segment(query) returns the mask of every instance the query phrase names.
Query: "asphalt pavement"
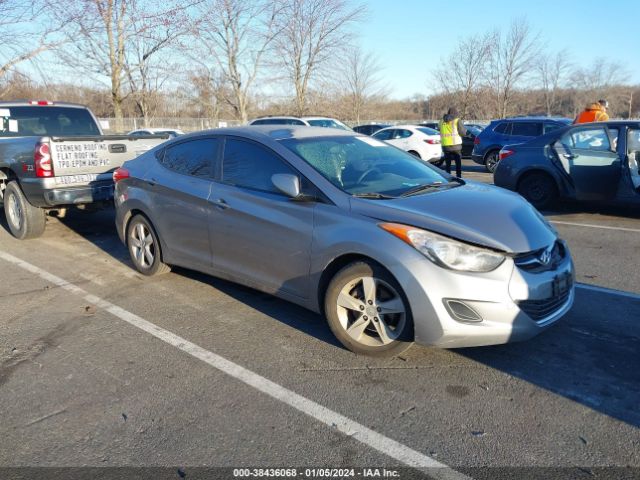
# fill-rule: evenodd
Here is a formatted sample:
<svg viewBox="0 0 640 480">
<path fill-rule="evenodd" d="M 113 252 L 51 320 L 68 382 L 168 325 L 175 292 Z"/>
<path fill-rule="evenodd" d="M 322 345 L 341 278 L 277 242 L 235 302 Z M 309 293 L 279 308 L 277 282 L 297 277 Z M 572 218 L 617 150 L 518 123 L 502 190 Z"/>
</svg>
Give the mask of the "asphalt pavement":
<svg viewBox="0 0 640 480">
<path fill-rule="evenodd" d="M 365 468 L 399 469 L 411 464 L 438 478 L 640 478 L 640 282 L 636 255 L 640 248 L 640 213 L 563 204 L 547 215 L 572 249 L 579 283 L 575 305 L 566 318 L 540 336 L 523 343 L 470 349 L 444 350 L 415 346 L 396 359 L 375 359 L 354 355 L 337 344 L 321 316 L 253 290 L 180 268 L 154 279 L 135 273 L 113 227 L 113 210 L 89 214 L 75 212 L 62 219 L 51 217 L 43 238 L 21 242 L 10 236 L 0 214 L 0 477 L 21 471 L 26 479 L 42 471 L 14 470 L 18 467 L 96 467 L 167 467 L 168 478 L 195 478 L 208 472 L 218 478 L 234 476 L 232 470 L 197 470 L 212 467 L 247 468 L 358 468 L 355 476 L 366 476 Z M 491 181 L 482 168 L 465 160 L 464 178 Z M 404 469 L 395 478 L 411 477 Z M 84 471 L 85 479 L 97 471 Z"/>
</svg>

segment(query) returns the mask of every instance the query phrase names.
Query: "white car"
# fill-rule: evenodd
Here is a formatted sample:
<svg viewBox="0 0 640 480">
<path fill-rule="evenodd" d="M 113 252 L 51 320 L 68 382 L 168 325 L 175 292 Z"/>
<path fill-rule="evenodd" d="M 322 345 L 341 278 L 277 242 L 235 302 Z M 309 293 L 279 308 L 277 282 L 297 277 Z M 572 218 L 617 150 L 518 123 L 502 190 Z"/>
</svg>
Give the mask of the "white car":
<svg viewBox="0 0 640 480">
<path fill-rule="evenodd" d="M 182 135 L 184 135 L 184 132 L 178 129 L 170 128 L 145 128 L 143 129 L 138 129 L 128 132 L 127 136 L 128 135 L 135 135 L 139 136 L 146 135 L 155 135 L 168 134 L 172 138 Z"/>
<path fill-rule="evenodd" d="M 441 145 L 440 135 L 438 131 L 427 127 L 408 125 L 397 125 L 382 129 L 375 133 L 372 137 L 386 142 L 412 154 L 426 162 L 429 162 L 437 166 L 442 165 L 443 159 L 443 153 Z"/>
<path fill-rule="evenodd" d="M 288 125 L 301 125 L 331 128 L 335 128 L 348 131 L 352 131 L 352 129 L 340 121 L 336 119 L 328 117 L 312 116 L 295 117 L 293 116 L 268 116 L 255 119 L 248 123 L 251 125 L 275 125 L 279 124 Z"/>
</svg>

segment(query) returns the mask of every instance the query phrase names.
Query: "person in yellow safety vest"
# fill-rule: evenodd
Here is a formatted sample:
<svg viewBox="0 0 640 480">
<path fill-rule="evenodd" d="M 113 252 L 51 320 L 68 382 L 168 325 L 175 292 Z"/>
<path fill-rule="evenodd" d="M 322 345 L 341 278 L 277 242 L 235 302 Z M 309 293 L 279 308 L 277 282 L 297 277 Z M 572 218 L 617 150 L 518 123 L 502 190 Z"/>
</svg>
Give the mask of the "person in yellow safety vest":
<svg viewBox="0 0 640 480">
<path fill-rule="evenodd" d="M 605 121 L 609 120 L 609 116 L 606 112 L 608 107 L 608 101 L 602 99 L 597 102 L 588 105 L 574 120 L 573 124 L 577 124 L 595 122 Z"/>
<path fill-rule="evenodd" d="M 458 178 L 462 177 L 461 168 L 462 137 L 467 134 L 466 128 L 458 117 L 458 113 L 456 107 L 451 107 L 443 117 L 439 124 L 441 143 L 445 161 L 445 168 L 448 173 L 451 173 L 451 165 L 452 159 L 456 164 L 456 174 Z"/>
</svg>

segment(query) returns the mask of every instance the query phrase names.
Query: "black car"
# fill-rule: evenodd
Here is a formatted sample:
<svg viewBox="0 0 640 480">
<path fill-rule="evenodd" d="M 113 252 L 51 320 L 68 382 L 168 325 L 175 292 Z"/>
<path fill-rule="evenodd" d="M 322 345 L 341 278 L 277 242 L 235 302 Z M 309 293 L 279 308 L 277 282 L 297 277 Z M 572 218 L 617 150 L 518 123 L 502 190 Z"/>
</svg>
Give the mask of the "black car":
<svg viewBox="0 0 640 480">
<path fill-rule="evenodd" d="M 476 125 L 475 124 L 471 125 L 464 124 L 467 130 L 467 134 L 462 137 L 462 157 L 471 157 L 472 151 L 474 147 L 474 142 L 476 137 L 483 129 Z M 439 122 L 425 122 L 417 124 L 417 125 L 434 129 L 439 131 Z"/>
<path fill-rule="evenodd" d="M 360 125 L 352 128 L 355 132 L 367 135 L 372 135 L 378 131 L 382 129 L 391 126 L 388 124 L 367 124 L 363 125 Z"/>
<path fill-rule="evenodd" d="M 525 143 L 505 146 L 499 153 L 500 160 L 494 174 L 494 184 L 518 192 L 537 208 L 547 208 L 559 198 L 624 205 L 640 205 L 640 121 L 612 121 L 608 122 L 579 124 L 557 130 Z"/>
<path fill-rule="evenodd" d="M 494 120 L 475 137 L 475 144 L 471 156 L 474 162 L 484 165 L 489 172 L 493 172 L 499 160 L 498 153 L 505 144 L 524 143 L 534 138 L 565 126 L 571 123 L 571 119 L 563 118 L 539 117 L 512 117 L 503 119 Z"/>
</svg>

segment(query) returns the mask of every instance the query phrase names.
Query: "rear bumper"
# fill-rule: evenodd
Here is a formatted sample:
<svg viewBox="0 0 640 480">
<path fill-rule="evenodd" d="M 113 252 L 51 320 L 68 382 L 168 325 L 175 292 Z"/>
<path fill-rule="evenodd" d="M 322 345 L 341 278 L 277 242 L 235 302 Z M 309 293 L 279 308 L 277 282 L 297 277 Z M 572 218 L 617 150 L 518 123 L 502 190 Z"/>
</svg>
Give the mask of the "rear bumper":
<svg viewBox="0 0 640 480">
<path fill-rule="evenodd" d="M 30 203 L 35 206 L 44 208 L 71 205 L 87 204 L 112 200 L 114 187 L 113 182 L 95 182 L 87 185 L 73 186 L 55 186 L 53 179 L 22 179 L 21 186 L 25 195 Z"/>
</svg>

